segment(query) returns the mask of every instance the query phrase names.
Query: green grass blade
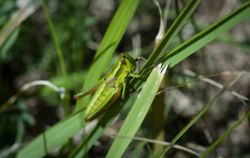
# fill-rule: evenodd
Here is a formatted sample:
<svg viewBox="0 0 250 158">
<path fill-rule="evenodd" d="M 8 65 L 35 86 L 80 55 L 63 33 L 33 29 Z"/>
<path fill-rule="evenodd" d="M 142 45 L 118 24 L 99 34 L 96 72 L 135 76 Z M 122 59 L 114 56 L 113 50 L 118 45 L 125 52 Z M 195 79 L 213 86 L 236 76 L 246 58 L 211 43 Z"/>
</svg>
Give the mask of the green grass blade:
<svg viewBox="0 0 250 158">
<path fill-rule="evenodd" d="M 181 137 L 182 136 L 198 121 L 205 112 L 207 112 L 207 111 L 219 98 L 225 90 L 226 89 L 222 89 L 218 94 L 209 101 L 207 105 L 203 107 L 197 115 L 183 128 L 182 129 L 173 139 L 170 143 L 171 144 L 167 146 L 160 154 L 160 156 L 155 156 L 158 157 L 164 157 L 164 153 L 165 155 L 171 148 Z"/>
<path fill-rule="evenodd" d="M 79 119 L 80 116 L 82 116 L 82 112 L 77 114 L 55 125 L 42 134 L 41 134 L 32 141 L 26 146 L 18 152 L 17 157 L 20 158 L 29 158 L 42 157 L 46 155 L 46 149 L 50 150 L 56 147 L 60 147 L 63 144 L 67 142 L 69 138 L 78 132 L 83 127 L 82 120 Z"/>
<path fill-rule="evenodd" d="M 207 105 L 204 106 L 188 124 L 178 133 L 170 143 L 170 145 L 165 148 L 160 154 L 161 155 L 157 155 L 157 157 L 163 157 L 171 148 L 187 131 L 188 130 L 199 120 L 202 116 L 203 115 L 208 111 L 211 107 L 219 98 L 227 89 L 228 88 L 229 88 L 235 83 L 238 78 L 236 78 L 230 82 L 220 90 L 220 92 L 211 99 L 207 104 Z M 238 77 L 240 77 L 239 75 Z"/>
<path fill-rule="evenodd" d="M 178 47 L 172 51 L 163 59 L 166 63 L 170 63 L 170 67 L 172 67 L 188 57 L 189 56 L 201 48 L 205 46 L 223 33 L 227 31 L 239 23 L 244 20 L 249 19 L 250 13 L 250 3 L 249 1 L 236 10 L 222 19 L 201 32 L 192 38 L 182 44 Z"/>
<path fill-rule="evenodd" d="M 236 128 L 245 120 L 250 117 L 250 111 L 248 111 L 245 115 L 235 122 L 234 122 L 232 126 L 223 133 L 218 139 L 203 152 L 200 157 L 203 158 L 208 157 L 211 152 L 215 150 L 217 146 L 221 144 L 221 142 L 231 134 L 235 129 Z"/>
<path fill-rule="evenodd" d="M 0 61 L 4 61 L 6 59 L 8 51 L 9 51 L 12 46 L 15 42 L 18 37 L 19 33 L 19 29 L 17 29 L 11 34 L 10 35 L 5 41 L 1 47 L 0 45 Z M 0 37 L 1 39 L 1 34 Z"/>
<path fill-rule="evenodd" d="M 179 33 L 181 29 L 190 17 L 194 11 L 198 6 L 201 1 L 202 0 L 190 0 L 189 2 L 178 16 L 174 22 L 170 27 L 159 44 L 154 50 L 145 64 L 144 67 L 145 68 L 153 64 L 159 56 L 164 53 L 165 50 L 168 45 L 175 36 Z"/>
<path fill-rule="evenodd" d="M 4 43 L 15 30 L 30 16 L 36 11 L 39 5 L 35 2 L 31 4 L 24 8 L 20 8 L 13 13 L 11 17 L 0 30 L 0 46 L 1 48 Z M 30 12 L 25 12 L 25 10 L 30 10 Z"/>
<path fill-rule="evenodd" d="M 56 50 L 57 55 L 59 59 L 60 66 L 61 72 L 63 76 L 65 81 L 63 82 L 65 82 L 64 86 L 67 87 L 69 87 L 67 79 L 67 73 L 64 59 L 59 40 L 55 29 L 52 21 L 48 12 L 47 6 L 46 5 L 44 1 L 45 0 L 40 0 L 41 3 L 43 7 L 46 18 L 48 22 L 49 27 L 51 34 L 52 35 Z"/>
<path fill-rule="evenodd" d="M 153 100 L 155 97 L 165 73 L 166 69 L 166 67 L 162 67 L 158 66 L 157 68 L 153 69 L 153 70 L 148 78 L 141 91 L 139 95 L 128 115 L 125 121 L 118 134 L 118 135 L 123 136 L 127 136 L 128 138 L 129 139 L 124 139 L 117 137 L 113 143 L 106 157 L 108 158 L 112 158 L 114 157 L 118 158 L 122 156 L 134 136 L 141 125 L 149 110 L 151 104 L 152 104 Z"/>
<path fill-rule="evenodd" d="M 100 44 L 96 53 L 94 61 L 90 68 L 85 80 L 84 85 L 84 89 L 87 89 L 93 87 L 96 83 L 103 72 L 104 72 L 105 68 L 109 66 L 109 63 L 113 54 L 125 32 L 134 14 L 139 2 L 139 0 L 123 0 L 115 14 Z M 86 99 L 80 100 L 78 104 L 77 105 L 76 110 L 77 110 L 81 109 L 83 105 L 85 105 L 87 100 L 89 100 L 87 96 Z"/>
</svg>

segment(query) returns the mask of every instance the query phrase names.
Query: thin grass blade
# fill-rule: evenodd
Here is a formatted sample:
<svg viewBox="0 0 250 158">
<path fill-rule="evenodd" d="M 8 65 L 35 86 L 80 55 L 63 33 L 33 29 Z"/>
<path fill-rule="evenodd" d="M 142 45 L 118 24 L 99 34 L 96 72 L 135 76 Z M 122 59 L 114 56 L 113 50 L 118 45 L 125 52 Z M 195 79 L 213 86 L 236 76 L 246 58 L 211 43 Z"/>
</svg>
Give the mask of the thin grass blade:
<svg viewBox="0 0 250 158">
<path fill-rule="evenodd" d="M 164 59 L 162 60 L 167 64 L 169 63 L 171 68 L 186 58 L 200 49 L 205 46 L 223 33 L 227 31 L 244 20 L 249 19 L 250 15 L 250 2 L 248 1 L 243 5 L 239 8 L 219 21 L 210 26 L 192 38 L 185 42 L 175 49 L 166 55 Z"/>
<path fill-rule="evenodd" d="M 241 75 L 239 75 L 230 82 L 225 86 L 203 107 L 192 119 L 181 131 L 177 134 L 166 148 L 158 155 L 155 157 L 163 157 L 172 147 L 191 127 L 208 111 L 211 107 L 211 106 L 215 104 L 215 103 L 227 89 L 228 88 L 229 88 L 235 84 L 235 82 L 239 79 Z"/>
<path fill-rule="evenodd" d="M 154 50 L 147 61 L 143 67 L 144 68 L 145 68 L 153 64 L 160 55 L 163 54 L 166 48 L 173 38 L 179 33 L 181 29 L 188 20 L 194 11 L 198 6 L 201 1 L 202 0 L 190 0 L 183 10 L 182 11 L 178 16 L 174 22 L 170 27 L 159 44 Z"/>
<path fill-rule="evenodd" d="M 250 111 L 248 111 L 245 115 L 240 118 L 240 119 L 233 123 L 233 125 L 229 128 L 222 134 L 221 135 L 218 139 L 203 152 L 200 157 L 203 158 L 209 157 L 209 154 L 216 149 L 217 146 L 221 144 L 224 139 L 228 138 L 229 135 L 244 121 L 248 118 L 250 117 Z"/>
<path fill-rule="evenodd" d="M 171 148 L 181 137 L 182 136 L 194 125 L 192 124 L 195 124 L 201 117 L 215 102 L 215 100 L 216 102 L 225 90 L 221 90 L 205 107 L 201 110 L 200 111 L 184 128 L 176 135 L 170 143 L 170 145 L 169 145 L 158 155 L 155 157 L 164 157 L 164 153 L 165 155 Z"/>
<path fill-rule="evenodd" d="M 51 34 L 53 38 L 54 43 L 56 50 L 57 55 L 59 60 L 60 70 L 62 74 L 62 75 L 64 78 L 64 85 L 67 89 L 69 86 L 69 80 L 68 82 L 66 67 L 64 57 L 62 52 L 60 43 L 55 29 L 54 25 L 48 12 L 48 9 L 44 1 L 45 0 L 40 0 L 41 3 L 44 10 L 45 15 L 48 23 Z"/>
</svg>

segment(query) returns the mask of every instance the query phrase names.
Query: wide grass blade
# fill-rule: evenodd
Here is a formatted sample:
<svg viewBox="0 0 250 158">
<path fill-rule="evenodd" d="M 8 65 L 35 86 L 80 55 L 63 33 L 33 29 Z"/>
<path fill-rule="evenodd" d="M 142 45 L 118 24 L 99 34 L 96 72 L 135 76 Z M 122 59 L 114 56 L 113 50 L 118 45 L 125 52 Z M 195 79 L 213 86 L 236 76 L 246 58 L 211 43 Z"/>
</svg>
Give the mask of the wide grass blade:
<svg viewBox="0 0 250 158">
<path fill-rule="evenodd" d="M 217 146 L 221 144 L 224 139 L 228 138 L 229 135 L 244 121 L 248 118 L 250 117 L 250 111 L 248 111 L 245 115 L 240 118 L 240 119 L 233 123 L 233 125 L 229 128 L 222 134 L 221 135 L 218 139 L 203 152 L 200 157 L 203 158 L 208 157 L 211 152 L 215 150 Z"/>
<path fill-rule="evenodd" d="M 106 157 L 111 158 L 115 157 L 117 158 L 121 157 L 127 148 L 132 139 L 135 135 L 142 123 L 146 116 L 153 101 L 155 97 L 160 86 L 162 80 L 164 76 L 166 69 L 166 67 L 159 65 L 158 64 L 158 68 L 154 68 L 143 87 L 136 100 L 125 121 L 118 134 L 118 136 L 125 136 L 129 138 L 124 139 L 117 137 L 113 143 Z"/>
<path fill-rule="evenodd" d="M 63 122 L 59 123 L 51 128 L 47 130 L 42 134 L 41 134 L 32 141 L 24 148 L 17 154 L 17 158 L 29 158 L 42 157 L 46 155 L 47 150 L 50 150 L 56 147 L 60 147 L 62 144 L 66 143 L 71 136 L 75 134 L 81 129 L 83 125 L 81 120 L 79 120 L 79 117 L 82 116 L 82 113 L 78 113 L 72 117 L 66 118 Z"/>
<path fill-rule="evenodd" d="M 86 79 L 84 83 L 84 88 L 85 90 L 94 86 L 104 71 L 108 66 L 113 54 L 125 32 L 134 14 L 139 2 L 139 0 L 123 0 L 113 18 L 99 46 L 94 59 L 93 63 L 90 68 L 86 77 Z M 85 97 L 85 99 L 80 100 L 77 105 L 76 110 L 76 111 L 82 108 L 87 102 L 89 98 L 90 97 Z"/>
<path fill-rule="evenodd" d="M 192 38 L 185 42 L 175 49 L 166 55 L 165 54 L 165 58 L 161 61 L 165 61 L 166 64 L 170 63 L 170 67 L 174 66 L 201 48 L 205 46 L 223 33 L 227 31 L 244 20 L 249 19 L 250 15 L 250 3 L 249 1 L 243 5 L 239 8 L 219 21 L 210 26 Z"/>
</svg>

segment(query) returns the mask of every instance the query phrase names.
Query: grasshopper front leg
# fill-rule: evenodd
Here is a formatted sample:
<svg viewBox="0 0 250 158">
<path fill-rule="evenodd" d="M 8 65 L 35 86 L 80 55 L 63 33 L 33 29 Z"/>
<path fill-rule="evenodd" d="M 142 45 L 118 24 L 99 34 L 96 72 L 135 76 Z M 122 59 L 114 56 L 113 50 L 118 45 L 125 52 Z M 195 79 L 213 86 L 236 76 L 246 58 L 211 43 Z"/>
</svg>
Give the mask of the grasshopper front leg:
<svg viewBox="0 0 250 158">
<path fill-rule="evenodd" d="M 124 83 L 126 82 L 122 83 L 122 94 L 121 98 L 124 99 L 125 97 L 126 87 L 126 83 Z"/>
<path fill-rule="evenodd" d="M 138 73 L 130 73 L 129 76 L 133 78 L 140 78 L 142 76 Z"/>
</svg>

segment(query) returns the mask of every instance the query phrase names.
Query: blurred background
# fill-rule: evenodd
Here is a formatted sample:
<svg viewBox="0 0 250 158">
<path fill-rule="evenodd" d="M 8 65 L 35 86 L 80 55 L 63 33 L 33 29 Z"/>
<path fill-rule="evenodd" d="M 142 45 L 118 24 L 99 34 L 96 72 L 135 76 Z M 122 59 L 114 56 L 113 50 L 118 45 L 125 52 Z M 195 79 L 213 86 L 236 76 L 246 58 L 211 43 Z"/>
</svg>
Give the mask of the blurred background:
<svg viewBox="0 0 250 158">
<path fill-rule="evenodd" d="M 169 71 L 166 79 L 167 83 L 164 95 L 165 99 L 164 105 L 168 108 L 167 113 L 169 120 L 164 128 L 166 141 L 171 140 L 203 105 L 218 91 L 220 86 L 224 85 L 238 74 L 243 74 L 231 88 L 231 90 L 222 95 L 215 105 L 185 136 L 179 143 L 194 148 L 203 148 L 207 146 L 225 130 L 235 120 L 249 109 L 250 83 L 250 20 L 241 23 L 219 38 Z M 60 71 L 58 58 L 55 46 L 44 11 L 39 1 L 19 0 L 0 0 L 0 105 L 2 106 L 9 98 L 17 93 L 23 85 L 35 80 L 48 80 L 58 86 L 63 86 L 64 82 Z M 70 79 L 70 85 L 66 88 L 73 93 L 81 91 L 84 77 L 92 61 L 99 44 L 120 2 L 119 0 L 80 0 L 74 1 L 60 0 L 50 0 L 45 2 L 54 25 L 65 61 L 66 70 Z M 45 87 L 35 87 L 24 92 L 8 110 L 0 113 L 0 157 L 12 157 L 18 148 L 12 147 L 16 143 L 26 143 L 62 118 L 62 108 L 59 94 Z M 141 56 L 148 58 L 154 46 L 154 41 L 159 28 L 160 17 L 158 9 L 152 0 L 143 0 L 140 4 L 132 21 L 116 51 L 116 55 L 122 52 L 132 52 L 139 43 Z M 241 0 L 204 0 L 191 18 L 194 20 L 185 26 L 174 43 L 169 49 L 188 39 L 204 28 L 208 26 L 236 8 L 245 1 Z M 227 138 L 217 151 L 224 157 L 250 157 L 250 124 L 248 119 L 239 126 L 235 132 Z M 103 157 L 113 139 L 104 135 L 97 146 L 91 150 L 90 157 Z M 172 23 L 182 6 L 177 6 L 176 2 L 172 1 L 168 12 L 167 27 Z M 171 151 L 171 157 L 189 157 L 189 155 L 179 150 Z M 67 152 L 55 152 L 49 157 L 58 157 L 67 155 Z M 158 0 L 161 8 L 165 8 L 167 0 Z M 111 127 L 119 128 L 119 120 Z M 209 80 L 200 79 L 199 76 L 206 76 Z M 147 155 L 146 148 L 141 157 Z M 150 127 L 150 123 L 145 126 Z"/>
</svg>

